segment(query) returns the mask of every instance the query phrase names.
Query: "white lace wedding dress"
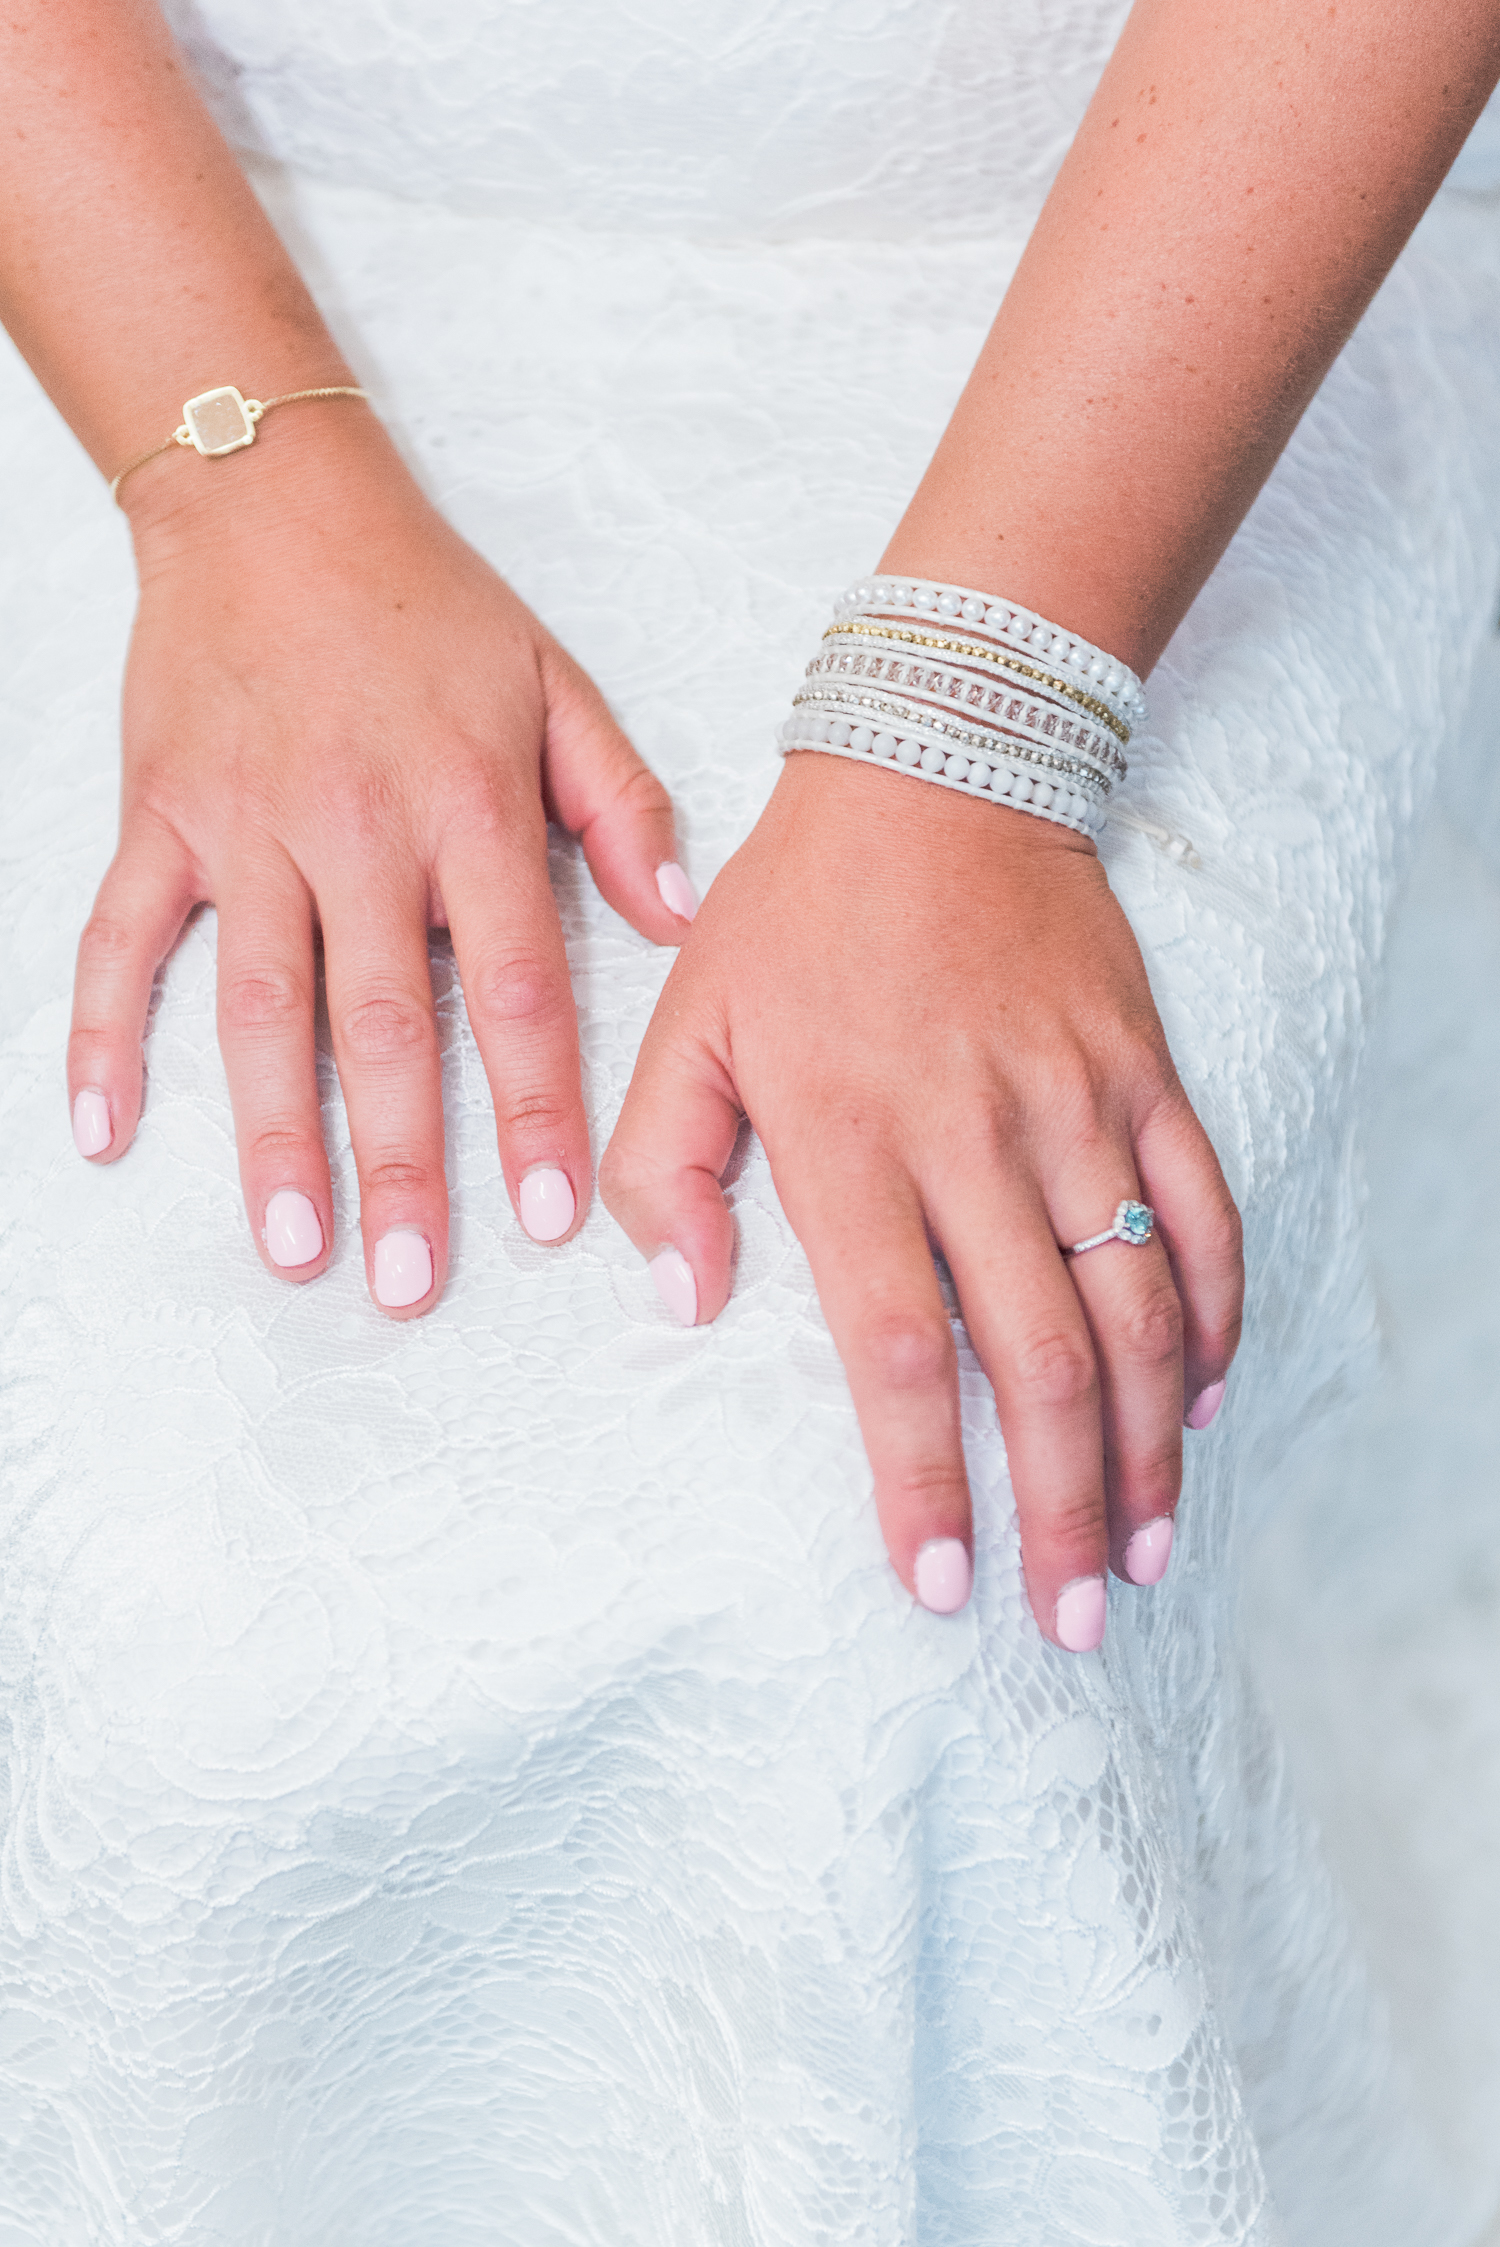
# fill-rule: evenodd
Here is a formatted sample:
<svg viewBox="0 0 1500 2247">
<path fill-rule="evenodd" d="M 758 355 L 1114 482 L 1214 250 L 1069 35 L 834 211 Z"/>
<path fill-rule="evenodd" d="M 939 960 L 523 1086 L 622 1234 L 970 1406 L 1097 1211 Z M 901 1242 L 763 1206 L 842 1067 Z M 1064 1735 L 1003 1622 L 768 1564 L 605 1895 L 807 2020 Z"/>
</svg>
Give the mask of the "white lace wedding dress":
<svg viewBox="0 0 1500 2247">
<path fill-rule="evenodd" d="M 1357 335 L 1152 684 L 1154 726 L 1103 852 L 1144 947 L 1174 1052 L 1247 1216 L 1252 1316 L 1221 1423 L 1193 1444 L 1174 1569 L 1157 1592 L 1115 1590 L 1102 1658 L 1057 1656 L 1028 1619 L 990 1389 L 962 1348 L 979 1558 L 973 1610 L 951 1623 L 915 1610 L 884 1563 L 853 1414 L 802 1258 L 754 1148 L 734 1190 L 742 1248 L 735 1299 L 714 1327 L 678 1332 L 603 1210 L 564 1253 L 533 1247 L 511 1217 L 450 952 L 436 945 L 454 1192 L 454 1277 L 433 1317 L 395 1328 L 367 1303 L 344 1116 L 324 1052 L 325 1112 L 343 1232 L 332 1271 L 306 1291 L 269 1281 L 247 1245 L 214 1021 L 214 918 L 197 919 L 160 979 L 140 1140 L 119 1168 L 87 1170 L 71 1151 L 61 1082 L 73 947 L 114 830 L 116 681 L 131 606 L 127 539 L 101 484 L 12 354 L 1 360 L 5 972 L 0 988 L 5 1446 L 0 1571 L 0 2244 L 11 2247 L 803 2247 L 1162 2247 L 1175 2242 L 1444 2247 L 1473 2235 L 1475 2188 L 1428 2149 L 1234 1647 L 1230 1621 L 1249 1479 L 1345 1384 L 1369 1337 L 1355 1123 L 1364 1020 L 1413 820 L 1459 710 L 1500 570 L 1497 169 L 1477 141 Z M 677 796 L 691 871 L 705 881 L 747 830 L 774 777 L 773 732 L 834 589 L 877 555 L 936 438 L 1124 12 L 1118 0 L 297 0 L 178 0 L 173 21 L 359 370 L 430 489 L 585 662 Z M 600 1145 L 667 964 L 600 904 L 570 847 L 554 851 Z M 972 974 L 1005 973 L 976 930 Z"/>
</svg>

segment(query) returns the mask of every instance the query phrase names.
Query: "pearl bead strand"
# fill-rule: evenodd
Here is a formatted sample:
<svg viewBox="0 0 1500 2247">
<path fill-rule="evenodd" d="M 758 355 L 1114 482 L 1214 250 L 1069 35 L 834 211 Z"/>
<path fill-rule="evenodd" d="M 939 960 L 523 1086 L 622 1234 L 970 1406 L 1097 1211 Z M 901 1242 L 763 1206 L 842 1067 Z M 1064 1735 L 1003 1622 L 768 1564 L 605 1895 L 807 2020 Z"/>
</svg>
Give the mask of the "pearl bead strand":
<svg viewBox="0 0 1500 2247">
<path fill-rule="evenodd" d="M 1106 817 L 1103 804 L 1074 782 L 1046 775 L 1021 758 L 998 753 L 971 758 L 961 750 L 949 750 L 916 734 L 873 729 L 815 715 L 804 719 L 800 713 L 783 724 L 779 746 L 783 755 L 809 749 L 865 763 L 877 763 L 988 801 L 1006 803 L 1093 837 L 1101 831 Z"/>
<path fill-rule="evenodd" d="M 959 755 L 1023 762 L 1086 789 L 1092 795 L 1108 797 L 1113 785 L 1110 772 L 1083 755 L 1027 735 L 1018 728 L 987 722 L 960 722 L 970 714 L 933 713 L 907 698 L 895 699 L 876 692 L 861 691 L 856 687 L 804 687 L 794 698 L 794 718 L 805 727 L 813 718 L 911 737 Z"/>
<path fill-rule="evenodd" d="M 1126 665 L 1101 650 L 1013 603 L 993 600 L 970 590 L 914 580 L 875 578 L 849 588 L 835 603 L 835 620 L 858 616 L 917 623 L 943 630 L 968 627 L 999 638 L 1022 653 L 1049 663 L 1082 690 L 1107 703 L 1135 731 L 1147 713 L 1141 682 Z"/>
</svg>

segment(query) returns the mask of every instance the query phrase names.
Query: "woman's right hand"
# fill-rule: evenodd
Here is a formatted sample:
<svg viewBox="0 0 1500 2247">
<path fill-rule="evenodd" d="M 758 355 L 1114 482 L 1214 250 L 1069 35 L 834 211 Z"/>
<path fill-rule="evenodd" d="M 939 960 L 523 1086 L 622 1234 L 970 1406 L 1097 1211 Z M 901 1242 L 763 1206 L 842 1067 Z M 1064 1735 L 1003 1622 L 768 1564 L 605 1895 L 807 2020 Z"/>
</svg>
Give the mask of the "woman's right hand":
<svg viewBox="0 0 1500 2247">
<path fill-rule="evenodd" d="M 934 1241 L 948 1261 L 972 1343 L 993 1383 L 1017 1504 L 1029 1598 L 1044 1634 L 1074 1651 L 1100 1642 L 1106 1565 L 1130 1582 L 1154 1583 L 1165 1568 L 1180 1482 L 1182 1427 L 1210 1418 L 1238 1340 L 1243 1288 L 1239 1219 L 1217 1161 L 1175 1074 L 1138 950 L 1091 843 L 1061 827 L 893 774 L 814 753 L 790 756 L 760 824 L 714 885 L 660 998 L 601 1175 L 602 1197 L 651 1264 L 667 1303 L 689 1324 L 716 1317 L 730 1294 L 734 1229 L 720 1185 L 743 1111 L 761 1135 L 785 1212 L 803 1244 L 859 1415 L 887 1546 L 900 1580 L 924 1603 L 947 1613 L 969 1596 L 972 1538 L 954 1344 L 931 1253 Z M 1106 1228 L 1126 1197 L 1154 1206 L 1158 1232 L 1142 1247 L 1113 1242 L 1073 1260 L 1060 1249 Z"/>
<path fill-rule="evenodd" d="M 604 897 L 645 936 L 679 943 L 696 902 L 675 861 L 671 805 L 584 675 L 505 584 L 423 499 L 366 407 L 331 400 L 282 408 L 246 454 L 213 463 L 173 452 L 127 484 L 142 586 L 124 693 L 121 838 L 80 943 L 68 1064 L 69 1097 L 81 1152 L 111 1162 L 128 1148 L 142 1104 L 142 1035 L 154 973 L 198 902 L 218 908 L 218 1017 L 250 1229 L 268 1268 L 290 1281 L 317 1276 L 333 1248 L 333 1212 L 314 1061 L 315 942 L 321 932 L 333 1044 L 357 1163 L 367 1276 L 377 1304 L 396 1317 L 428 1309 L 444 1283 L 448 1228 L 438 1036 L 428 969 L 427 929 L 448 926 L 495 1108 L 501 1165 L 521 1223 L 538 1240 L 567 1239 L 585 1215 L 592 1172 L 567 961 L 547 869 L 547 817 L 577 836 Z"/>
</svg>

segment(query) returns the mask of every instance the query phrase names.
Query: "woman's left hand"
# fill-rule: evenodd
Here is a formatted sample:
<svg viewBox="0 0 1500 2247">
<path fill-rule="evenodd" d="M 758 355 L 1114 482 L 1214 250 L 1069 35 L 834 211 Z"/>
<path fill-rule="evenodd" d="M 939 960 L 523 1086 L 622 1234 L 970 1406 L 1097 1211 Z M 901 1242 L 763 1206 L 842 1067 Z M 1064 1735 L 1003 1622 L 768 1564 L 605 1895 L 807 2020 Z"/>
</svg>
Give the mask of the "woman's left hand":
<svg viewBox="0 0 1500 2247">
<path fill-rule="evenodd" d="M 1238 1341 L 1242 1296 L 1240 1222 L 1217 1162 L 1174 1071 L 1136 944 L 1090 842 L 1041 820 L 828 756 L 791 756 L 760 824 L 712 888 L 659 1000 L 599 1181 L 604 1201 L 648 1258 L 667 1302 L 689 1324 L 717 1316 L 730 1292 L 734 1228 L 720 1185 L 743 1111 L 761 1134 L 785 1211 L 804 1246 L 859 1414 L 887 1546 L 900 1580 L 928 1606 L 951 1612 L 969 1596 L 972 1539 L 954 1344 L 931 1253 L 935 1241 L 950 1266 L 972 1342 L 993 1382 L 1017 1502 L 1029 1595 L 1041 1629 L 1060 1646 L 1086 1651 L 1103 1637 L 1105 1565 L 1130 1582 L 1156 1582 L 1165 1567 L 1180 1482 L 1184 1401 L 1194 1426 L 1210 1417 Z M 1104 1229 L 1126 1197 L 1154 1206 L 1158 1231 L 1141 1247 L 1114 1242 L 1071 1261 L 1059 1249 Z"/>
</svg>

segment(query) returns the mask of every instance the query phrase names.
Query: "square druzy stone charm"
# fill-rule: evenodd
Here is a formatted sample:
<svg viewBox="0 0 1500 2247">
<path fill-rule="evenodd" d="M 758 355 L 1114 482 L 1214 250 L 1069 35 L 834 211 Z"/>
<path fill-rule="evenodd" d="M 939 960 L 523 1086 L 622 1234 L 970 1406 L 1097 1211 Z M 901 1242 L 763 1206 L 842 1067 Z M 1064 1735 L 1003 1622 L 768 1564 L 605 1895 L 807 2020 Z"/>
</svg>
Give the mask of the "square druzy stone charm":
<svg viewBox="0 0 1500 2247">
<path fill-rule="evenodd" d="M 1153 1231 L 1154 1214 L 1148 1206 L 1134 1200 L 1125 1200 L 1118 1206 L 1115 1229 L 1119 1236 L 1134 1245 L 1141 1245 L 1149 1239 Z"/>
<path fill-rule="evenodd" d="M 241 393 L 235 386 L 222 386 L 187 401 L 183 409 L 184 421 L 193 444 L 203 457 L 217 457 L 254 443 L 256 428 Z"/>
</svg>

